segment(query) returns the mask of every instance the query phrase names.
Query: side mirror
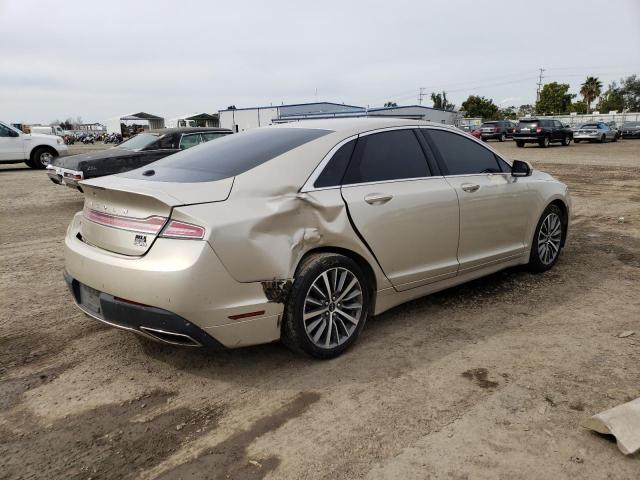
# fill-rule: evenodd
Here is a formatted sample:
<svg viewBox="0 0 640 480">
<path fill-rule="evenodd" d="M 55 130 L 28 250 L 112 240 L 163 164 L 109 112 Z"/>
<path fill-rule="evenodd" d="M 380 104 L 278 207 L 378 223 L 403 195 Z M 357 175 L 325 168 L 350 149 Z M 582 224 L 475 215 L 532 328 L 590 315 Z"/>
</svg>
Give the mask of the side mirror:
<svg viewBox="0 0 640 480">
<path fill-rule="evenodd" d="M 570 128 L 572 127 L 568 124 L 564 125 L 565 128 Z"/>
<path fill-rule="evenodd" d="M 514 160 L 512 164 L 512 171 L 511 173 L 513 177 L 526 177 L 531 175 L 533 170 L 531 165 L 528 162 L 519 160 Z"/>
</svg>

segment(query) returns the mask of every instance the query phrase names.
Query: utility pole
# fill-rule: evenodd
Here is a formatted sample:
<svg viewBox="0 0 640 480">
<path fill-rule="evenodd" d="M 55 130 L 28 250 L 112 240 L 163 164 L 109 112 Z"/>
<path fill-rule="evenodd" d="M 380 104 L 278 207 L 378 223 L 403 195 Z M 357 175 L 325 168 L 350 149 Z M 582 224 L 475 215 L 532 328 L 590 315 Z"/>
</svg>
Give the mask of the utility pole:
<svg viewBox="0 0 640 480">
<path fill-rule="evenodd" d="M 419 104 L 422 105 L 423 99 L 423 98 L 425 95 L 425 87 L 420 87 L 419 90 L 419 94 L 418 101 L 419 99 Z"/>
<path fill-rule="evenodd" d="M 543 76 L 543 72 L 546 70 L 542 68 L 540 68 L 539 71 L 539 79 L 537 85 L 537 91 L 536 102 L 539 102 L 540 98 L 540 93 L 542 84 Z"/>
</svg>

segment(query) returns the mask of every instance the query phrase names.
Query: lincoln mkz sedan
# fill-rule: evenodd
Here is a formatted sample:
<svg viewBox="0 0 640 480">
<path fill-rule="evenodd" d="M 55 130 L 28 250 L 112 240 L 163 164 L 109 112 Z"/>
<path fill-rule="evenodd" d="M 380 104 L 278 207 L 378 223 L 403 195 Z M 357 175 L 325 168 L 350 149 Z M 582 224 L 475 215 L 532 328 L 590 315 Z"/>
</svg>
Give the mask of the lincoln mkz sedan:
<svg viewBox="0 0 640 480">
<path fill-rule="evenodd" d="M 413 299 L 516 265 L 528 264 L 532 271 L 542 272 L 556 264 L 567 237 L 570 202 L 567 187 L 546 173 L 533 170 L 527 162 L 506 160 L 488 146 L 453 127 L 398 119 L 342 119 L 310 121 L 255 129 L 217 139 L 123 174 L 80 182 L 85 193 L 84 209 L 72 219 L 65 240 L 66 280 L 80 309 L 97 320 L 162 342 L 181 345 L 239 347 L 281 340 L 293 349 L 324 359 L 339 355 L 354 343 L 369 317 Z"/>
</svg>

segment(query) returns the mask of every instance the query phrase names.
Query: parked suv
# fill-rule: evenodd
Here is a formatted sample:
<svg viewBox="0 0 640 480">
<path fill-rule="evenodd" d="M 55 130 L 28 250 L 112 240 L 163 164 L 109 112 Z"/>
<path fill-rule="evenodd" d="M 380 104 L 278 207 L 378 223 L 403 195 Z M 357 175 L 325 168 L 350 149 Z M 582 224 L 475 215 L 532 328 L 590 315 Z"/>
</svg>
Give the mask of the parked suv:
<svg viewBox="0 0 640 480">
<path fill-rule="evenodd" d="M 484 142 L 490 139 L 496 139 L 503 143 L 507 138 L 511 138 L 515 130 L 515 125 L 512 121 L 505 120 L 495 121 L 484 122 L 480 127 L 481 138 Z"/>
<path fill-rule="evenodd" d="M 532 118 L 530 119 L 524 119 L 520 120 L 513 135 L 513 137 L 516 142 L 517 147 L 524 147 L 525 143 L 536 143 L 542 148 L 548 147 L 550 143 L 560 143 L 565 146 L 568 146 L 573 138 L 573 132 L 568 126 L 564 126 L 560 121 L 551 119 L 538 119 Z"/>
<path fill-rule="evenodd" d="M 0 122 L 0 164 L 5 163 L 18 163 L 25 162 L 30 168 L 44 169 L 55 157 L 67 155 L 68 149 L 61 137 L 50 135 L 33 133 L 31 134 L 26 134 L 16 129 L 8 123 Z"/>
</svg>

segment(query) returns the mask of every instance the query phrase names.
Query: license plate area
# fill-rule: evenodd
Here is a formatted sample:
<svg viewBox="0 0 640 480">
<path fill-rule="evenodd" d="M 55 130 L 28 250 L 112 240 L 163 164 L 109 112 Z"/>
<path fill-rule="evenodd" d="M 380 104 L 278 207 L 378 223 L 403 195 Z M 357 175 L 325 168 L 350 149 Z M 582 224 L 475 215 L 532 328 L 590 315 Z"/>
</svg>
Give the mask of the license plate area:
<svg viewBox="0 0 640 480">
<path fill-rule="evenodd" d="M 100 292 L 94 289 L 83 284 L 80 284 L 80 305 L 85 309 L 97 315 L 102 316 L 102 313 L 99 295 L 100 295 Z"/>
</svg>

